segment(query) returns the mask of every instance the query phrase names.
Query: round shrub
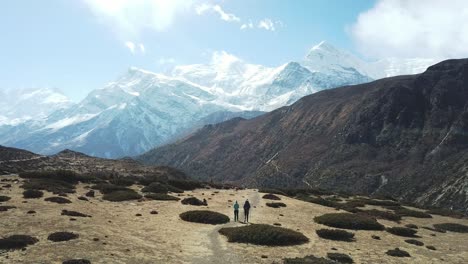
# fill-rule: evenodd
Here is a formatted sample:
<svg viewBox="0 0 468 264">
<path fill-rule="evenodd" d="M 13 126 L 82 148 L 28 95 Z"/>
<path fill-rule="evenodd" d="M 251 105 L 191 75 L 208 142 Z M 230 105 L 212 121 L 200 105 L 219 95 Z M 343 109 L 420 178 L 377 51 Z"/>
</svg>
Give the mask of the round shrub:
<svg viewBox="0 0 468 264">
<path fill-rule="evenodd" d="M 21 249 L 27 247 L 28 245 L 32 245 L 40 241 L 36 238 L 31 236 L 25 235 L 13 235 L 8 237 L 0 239 L 0 250 L 12 250 Z"/>
<path fill-rule="evenodd" d="M 89 215 L 87 215 L 79 212 L 67 210 L 62 210 L 61 216 L 62 215 L 77 217 L 92 217 Z"/>
<path fill-rule="evenodd" d="M 454 232 L 461 233 L 468 233 L 468 226 L 460 224 L 454 223 L 442 223 L 440 224 L 434 224 L 433 226 L 437 229 L 441 230 Z"/>
<path fill-rule="evenodd" d="M 386 220 L 393 221 L 397 222 L 401 220 L 401 216 L 392 212 L 383 211 L 374 209 L 370 210 L 365 210 L 357 213 L 359 214 L 366 215 L 380 219 L 384 219 Z"/>
<path fill-rule="evenodd" d="M 190 211 L 180 214 L 180 218 L 185 221 L 199 223 L 216 225 L 217 224 L 222 224 L 226 223 L 230 221 L 229 217 L 223 214 L 216 212 L 205 210 L 201 210 L 199 211 Z"/>
<path fill-rule="evenodd" d="M 418 232 L 415 230 L 410 228 L 402 227 L 389 227 L 391 228 L 387 228 L 386 231 L 392 234 L 405 237 L 415 237 L 415 234 Z"/>
<path fill-rule="evenodd" d="M 354 263 L 353 259 L 348 255 L 347 254 L 339 253 L 327 253 L 327 257 L 330 259 L 335 261 L 339 263 Z"/>
<path fill-rule="evenodd" d="M 344 230 L 334 229 L 318 229 L 320 230 L 316 230 L 317 235 L 322 238 L 332 240 L 349 242 L 354 241 L 354 233 L 349 232 Z"/>
<path fill-rule="evenodd" d="M 104 200 L 115 202 L 125 201 L 132 200 L 136 200 L 142 198 L 142 196 L 135 191 L 130 189 L 126 189 L 124 190 L 120 190 L 104 194 L 102 198 Z"/>
<path fill-rule="evenodd" d="M 53 233 L 48 236 L 48 240 L 55 242 L 59 242 L 66 241 L 74 239 L 76 239 L 80 236 L 79 235 L 74 233 L 68 232 L 56 232 L 54 233 Z"/>
<path fill-rule="evenodd" d="M 67 260 L 62 262 L 62 264 L 90 264 L 92 263 L 88 260 L 84 259 L 74 259 L 70 260 Z"/>
<path fill-rule="evenodd" d="M 10 200 L 11 198 L 12 197 L 5 196 L 1 196 L 0 194 L 0 202 L 5 202 Z"/>
<path fill-rule="evenodd" d="M 5 212 L 11 209 L 15 209 L 17 207 L 13 206 L 1 206 L 0 204 L 0 212 Z"/>
<path fill-rule="evenodd" d="M 281 202 L 269 202 L 271 203 L 267 203 L 265 204 L 269 207 L 275 208 L 286 207 L 286 204 Z"/>
<path fill-rule="evenodd" d="M 281 198 L 274 194 L 270 193 L 269 194 L 265 194 L 262 198 L 264 199 L 275 200 L 281 200 Z"/>
<path fill-rule="evenodd" d="M 278 246 L 282 246 L 297 245 L 306 243 L 310 240 L 301 233 L 290 229 L 262 224 L 253 224 L 247 226 L 222 228 L 218 232 L 226 236 L 229 242 L 248 243 L 257 245 Z"/>
<path fill-rule="evenodd" d="M 418 240 L 412 239 L 408 239 L 404 241 L 407 243 L 412 244 L 418 246 L 423 246 L 424 244 L 424 243 Z"/>
<path fill-rule="evenodd" d="M 173 201 L 177 201 L 181 199 L 164 193 L 150 193 L 145 195 L 145 198 L 154 200 Z"/>
<path fill-rule="evenodd" d="M 395 210 L 395 213 L 401 216 L 407 217 L 424 218 L 432 218 L 432 216 L 431 215 L 421 211 L 412 210 L 407 208 L 403 208 L 402 206 L 402 208 Z"/>
<path fill-rule="evenodd" d="M 427 246 L 426 247 L 426 248 L 431 250 L 435 250 L 437 249 L 433 246 L 429 245 Z"/>
<path fill-rule="evenodd" d="M 26 199 L 32 199 L 39 198 L 43 197 L 43 192 L 38 190 L 33 190 L 29 189 L 31 190 L 25 190 L 23 193 L 23 197 Z"/>
<path fill-rule="evenodd" d="M 396 248 L 392 250 L 388 250 L 386 253 L 387 255 L 397 257 L 411 257 L 409 253 L 403 250 L 398 249 L 400 248 Z"/>
<path fill-rule="evenodd" d="M 323 258 L 316 257 L 312 255 L 311 255 L 300 258 L 288 258 L 284 259 L 284 264 L 337 264 L 337 262 L 335 261 Z"/>
<path fill-rule="evenodd" d="M 49 197 L 44 199 L 45 201 L 52 202 L 60 204 L 65 204 L 72 203 L 71 201 L 65 198 L 61 197 Z"/>
<path fill-rule="evenodd" d="M 207 204 L 195 197 L 187 197 L 189 198 L 184 198 L 181 202 L 182 204 L 187 205 L 202 206 L 206 206 Z"/>
<path fill-rule="evenodd" d="M 314 220 L 317 223 L 337 228 L 349 229 L 358 230 L 384 230 L 384 226 L 379 223 L 374 219 L 366 216 L 353 214 L 349 213 L 330 213 L 315 217 Z"/>
</svg>

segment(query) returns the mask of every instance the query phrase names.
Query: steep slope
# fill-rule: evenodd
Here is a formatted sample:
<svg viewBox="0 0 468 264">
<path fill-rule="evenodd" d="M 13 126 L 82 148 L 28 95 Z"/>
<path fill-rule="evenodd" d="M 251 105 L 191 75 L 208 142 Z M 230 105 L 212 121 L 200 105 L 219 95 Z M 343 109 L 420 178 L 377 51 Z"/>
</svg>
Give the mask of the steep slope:
<svg viewBox="0 0 468 264">
<path fill-rule="evenodd" d="M 196 177 L 242 183 L 249 186 L 283 187 L 309 185 L 350 192 L 370 194 L 375 193 L 391 195 L 409 201 L 427 205 L 451 206 L 459 210 L 468 210 L 468 101 L 468 59 L 447 61 L 434 65 L 422 74 L 389 78 L 365 84 L 322 91 L 304 98 L 292 105 L 249 120 L 238 118 L 220 124 L 206 126 L 196 133 L 176 143 L 155 149 L 138 158 L 148 164 L 170 165 L 179 168 Z"/>
</svg>

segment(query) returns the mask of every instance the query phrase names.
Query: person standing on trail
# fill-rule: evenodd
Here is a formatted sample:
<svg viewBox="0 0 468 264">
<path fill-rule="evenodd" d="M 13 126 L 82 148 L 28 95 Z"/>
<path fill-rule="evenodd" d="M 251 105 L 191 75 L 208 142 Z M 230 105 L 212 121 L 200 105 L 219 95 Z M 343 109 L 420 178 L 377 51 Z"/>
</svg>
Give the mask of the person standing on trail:
<svg viewBox="0 0 468 264">
<path fill-rule="evenodd" d="M 251 207 L 249 202 L 248 200 L 248 198 L 244 204 L 243 209 L 244 207 L 244 221 L 245 223 L 249 222 L 249 212 Z"/>
<path fill-rule="evenodd" d="M 234 210 L 234 221 L 236 222 L 238 221 L 239 213 L 239 205 L 236 199 L 234 206 L 233 204 Z"/>
</svg>

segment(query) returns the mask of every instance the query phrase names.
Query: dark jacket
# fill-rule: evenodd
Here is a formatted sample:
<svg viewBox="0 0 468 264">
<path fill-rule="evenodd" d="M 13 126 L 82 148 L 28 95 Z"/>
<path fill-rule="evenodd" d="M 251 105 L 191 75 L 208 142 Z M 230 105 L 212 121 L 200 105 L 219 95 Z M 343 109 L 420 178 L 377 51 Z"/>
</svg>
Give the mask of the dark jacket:
<svg viewBox="0 0 468 264">
<path fill-rule="evenodd" d="M 244 204 L 243 208 L 245 209 L 243 210 L 249 210 L 251 207 L 249 201 L 246 201 Z"/>
</svg>

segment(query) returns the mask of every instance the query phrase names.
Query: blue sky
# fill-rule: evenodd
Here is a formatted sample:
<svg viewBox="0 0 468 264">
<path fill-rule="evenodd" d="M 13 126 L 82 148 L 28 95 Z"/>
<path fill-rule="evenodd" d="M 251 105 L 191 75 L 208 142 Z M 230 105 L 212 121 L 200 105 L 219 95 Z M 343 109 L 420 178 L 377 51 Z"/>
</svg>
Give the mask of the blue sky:
<svg viewBox="0 0 468 264">
<path fill-rule="evenodd" d="M 466 55 L 466 48 L 460 47 L 451 54 L 442 54 L 448 48 L 442 44 L 438 46 L 427 45 L 427 52 L 418 54 L 422 47 L 408 47 L 412 37 L 425 38 L 418 35 L 422 28 L 392 28 L 392 22 L 406 21 L 398 18 L 404 10 L 419 10 L 421 6 L 408 6 L 405 1 L 391 0 L 374 1 L 366 0 L 353 1 L 321 0 L 310 1 L 248 0 L 204 1 L 200 0 L 78 0 L 74 1 L 58 0 L 37 1 L 33 0 L 2 1 L 0 11 L 0 32 L 2 32 L 0 44 L 0 88 L 56 87 L 76 101 L 83 98 L 89 91 L 100 87 L 124 73 L 130 65 L 153 71 L 163 71 L 176 64 L 205 63 L 209 61 L 213 52 L 223 50 L 252 63 L 277 66 L 288 61 L 301 59 L 314 44 L 326 40 L 338 47 L 369 57 L 395 56 L 428 55 L 451 57 Z M 385 42 L 385 30 L 405 31 L 400 36 L 389 42 L 386 51 L 379 47 Z M 460 32 L 450 33 L 462 38 L 460 46 L 465 43 L 466 27 L 466 14 L 459 17 L 462 28 Z M 383 34 L 376 28 L 382 14 L 393 14 L 382 27 Z M 447 20 L 453 24 L 453 11 L 447 9 Z M 432 26 L 423 24 L 426 34 L 430 35 Z M 407 23 L 421 25 L 420 21 L 411 21 Z M 462 1 L 453 1 L 465 7 Z M 405 18 L 413 19 L 411 14 Z M 459 10 L 461 6 L 453 6 Z"/>
</svg>

